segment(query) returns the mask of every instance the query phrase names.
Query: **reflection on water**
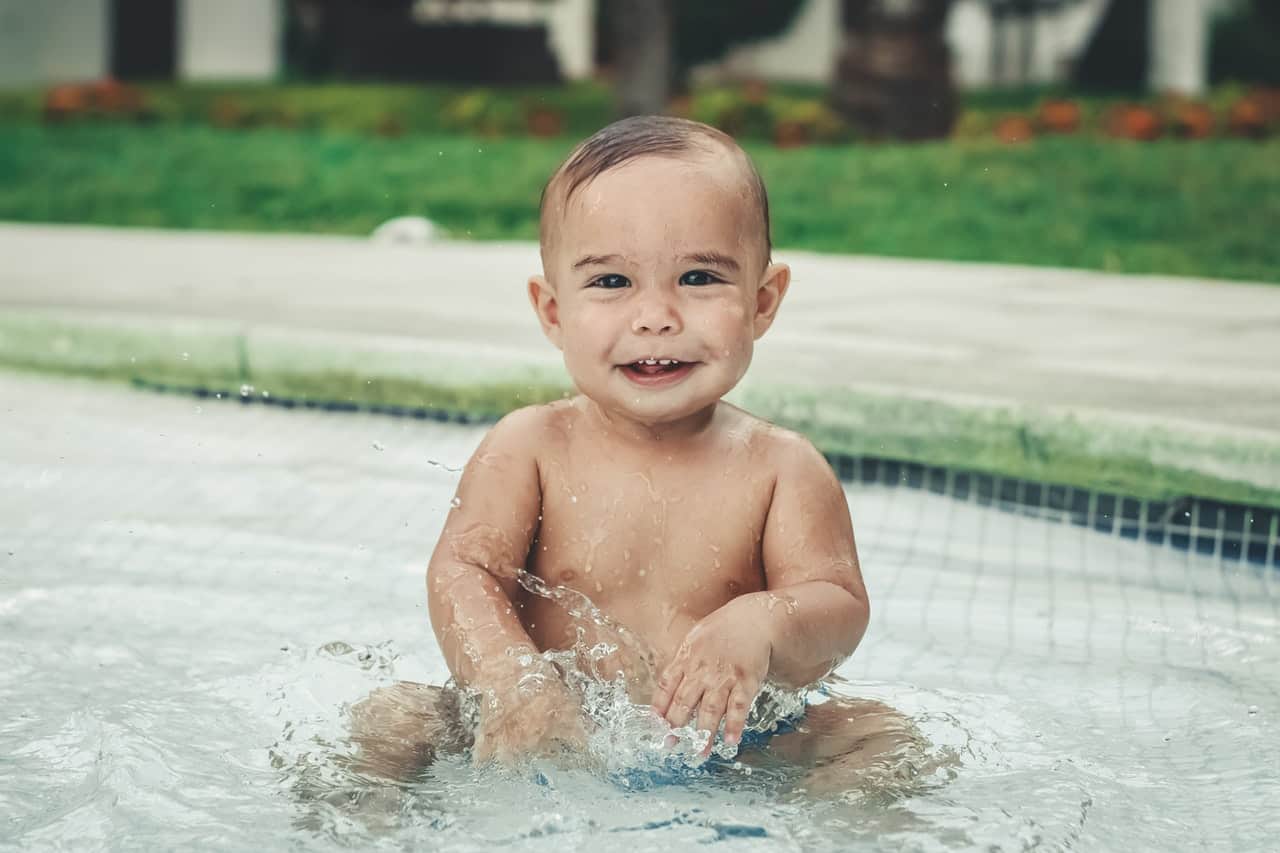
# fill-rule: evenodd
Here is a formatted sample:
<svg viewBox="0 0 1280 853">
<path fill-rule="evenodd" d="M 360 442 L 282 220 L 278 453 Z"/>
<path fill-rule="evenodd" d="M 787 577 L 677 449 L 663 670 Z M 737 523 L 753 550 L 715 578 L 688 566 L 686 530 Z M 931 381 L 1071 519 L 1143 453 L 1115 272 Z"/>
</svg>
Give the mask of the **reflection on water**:
<svg viewBox="0 0 1280 853">
<path fill-rule="evenodd" d="M 347 737 L 349 709 L 373 690 L 402 680 L 441 685 L 448 676 L 427 625 L 423 573 L 462 463 L 480 434 L 410 421 L 313 415 L 143 395 L 107 387 L 0 377 L 0 757 L 0 847 L 347 848 L 668 850 L 698 841 L 747 850 L 920 849 L 1269 849 L 1279 831 L 1280 595 L 1275 575 L 906 490 L 864 487 L 850 494 L 875 615 L 856 657 L 839 669 L 835 692 L 881 701 L 907 714 L 943 766 L 906 785 L 854 785 L 833 795 L 814 795 L 795 767 L 745 755 L 629 787 L 627 770 L 644 769 L 647 719 L 600 682 L 601 733 L 594 766 L 575 767 L 545 760 L 512 769 L 474 768 L 461 756 L 443 756 L 409 783 L 395 784 L 356 773 Z"/>
</svg>

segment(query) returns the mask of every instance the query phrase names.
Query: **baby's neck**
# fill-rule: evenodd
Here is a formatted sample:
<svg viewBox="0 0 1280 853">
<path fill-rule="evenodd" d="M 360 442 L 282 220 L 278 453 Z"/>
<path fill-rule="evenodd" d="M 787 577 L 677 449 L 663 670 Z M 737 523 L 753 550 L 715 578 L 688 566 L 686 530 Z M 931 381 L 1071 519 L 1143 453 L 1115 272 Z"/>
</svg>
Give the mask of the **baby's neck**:
<svg viewBox="0 0 1280 853">
<path fill-rule="evenodd" d="M 603 434 L 623 443 L 649 447 L 660 442 L 669 449 L 696 442 L 706 435 L 714 420 L 721 403 L 717 401 L 689 415 L 669 421 L 657 422 L 641 422 L 603 407 L 590 398 L 584 396 L 580 399 L 586 415 L 600 429 Z"/>
</svg>

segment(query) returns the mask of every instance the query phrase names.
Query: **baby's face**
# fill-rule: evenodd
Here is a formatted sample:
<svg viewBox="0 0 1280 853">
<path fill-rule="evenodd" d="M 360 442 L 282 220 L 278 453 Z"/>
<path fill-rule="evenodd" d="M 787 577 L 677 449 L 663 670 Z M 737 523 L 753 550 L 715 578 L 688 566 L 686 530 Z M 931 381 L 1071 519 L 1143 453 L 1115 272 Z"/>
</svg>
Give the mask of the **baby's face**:
<svg viewBox="0 0 1280 853">
<path fill-rule="evenodd" d="M 610 413 L 650 426 L 678 421 L 706 410 L 738 383 L 750 363 L 754 340 L 766 330 L 787 285 L 789 271 L 782 265 L 765 266 L 760 221 L 740 166 L 727 156 L 690 158 L 644 157 L 601 175 L 578 190 L 560 215 L 560 223 L 545 259 L 547 282 L 531 281 L 531 295 L 549 338 L 563 351 L 566 366 L 579 390 Z"/>
</svg>

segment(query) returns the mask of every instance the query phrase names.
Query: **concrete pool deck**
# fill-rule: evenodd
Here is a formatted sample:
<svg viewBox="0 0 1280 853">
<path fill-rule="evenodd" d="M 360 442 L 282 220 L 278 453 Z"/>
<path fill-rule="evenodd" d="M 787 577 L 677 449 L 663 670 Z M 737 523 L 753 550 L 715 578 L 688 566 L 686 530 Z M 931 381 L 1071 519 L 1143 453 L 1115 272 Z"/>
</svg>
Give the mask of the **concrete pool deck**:
<svg viewBox="0 0 1280 853">
<path fill-rule="evenodd" d="M 1040 268 L 823 255 L 779 249 L 775 255 L 793 267 L 793 286 L 775 328 L 760 342 L 750 376 L 736 397 L 760 413 L 809 431 L 824 450 L 905 459 L 1154 497 L 1185 494 L 1280 507 L 1280 286 Z M 387 246 L 356 238 L 4 224 L 0 235 L 0 365 L 225 388 L 247 382 L 264 391 L 349 399 L 406 404 L 477 406 L 486 411 L 545 395 L 566 382 L 556 351 L 543 339 L 524 297 L 524 280 L 540 268 L 536 244 L 441 242 L 419 247 Z"/>
</svg>

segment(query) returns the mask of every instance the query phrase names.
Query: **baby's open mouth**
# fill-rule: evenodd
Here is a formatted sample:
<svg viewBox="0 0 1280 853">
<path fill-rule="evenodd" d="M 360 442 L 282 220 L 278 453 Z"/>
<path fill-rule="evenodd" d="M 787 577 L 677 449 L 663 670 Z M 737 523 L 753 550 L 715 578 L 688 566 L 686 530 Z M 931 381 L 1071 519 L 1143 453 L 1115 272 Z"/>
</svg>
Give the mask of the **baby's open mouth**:
<svg viewBox="0 0 1280 853">
<path fill-rule="evenodd" d="M 673 371 L 686 364 L 673 359 L 664 359 L 650 358 L 636 361 L 624 366 L 628 369 L 648 375 L 654 375 Z"/>
<path fill-rule="evenodd" d="M 620 365 L 623 372 L 634 381 L 644 384 L 651 384 L 660 383 L 665 380 L 675 379 L 688 373 L 696 363 L 673 359 L 652 357 Z"/>
</svg>

